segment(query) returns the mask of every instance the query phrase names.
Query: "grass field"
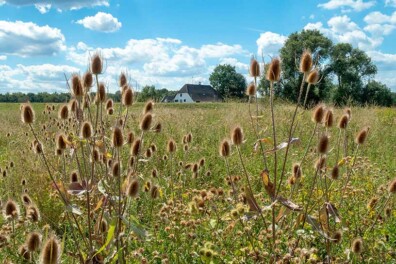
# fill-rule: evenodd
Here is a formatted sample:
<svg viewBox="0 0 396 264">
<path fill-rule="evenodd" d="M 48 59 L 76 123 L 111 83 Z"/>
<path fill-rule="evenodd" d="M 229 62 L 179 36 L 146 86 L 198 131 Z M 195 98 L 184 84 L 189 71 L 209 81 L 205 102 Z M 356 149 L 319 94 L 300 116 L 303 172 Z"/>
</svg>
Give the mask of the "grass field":
<svg viewBox="0 0 396 264">
<path fill-rule="evenodd" d="M 314 263 L 326 261 L 338 262 L 396 263 L 396 227 L 395 194 L 388 187 L 396 175 L 396 110 L 392 108 L 354 108 L 346 130 L 339 130 L 337 123 L 343 113 L 343 109 L 334 109 L 335 122 L 332 127 L 318 126 L 311 120 L 312 110 L 298 109 L 294 134 L 298 142 L 274 152 L 271 116 L 268 102 L 259 102 L 257 114 L 255 104 L 251 104 L 251 116 L 248 103 L 154 104 L 151 127 L 159 122 L 163 125 L 160 134 L 149 130 L 142 133 L 143 104 L 135 104 L 126 111 L 124 106 L 121 112 L 123 117 L 127 113 L 126 123 L 120 125 L 125 144 L 121 147 L 114 147 L 113 128 L 117 121 L 119 105 L 114 106 L 114 115 L 108 116 L 103 109 L 103 134 L 99 131 L 100 137 L 81 139 L 78 135 L 81 124 L 74 116 L 69 120 L 58 120 L 59 105 L 53 105 L 33 104 L 36 115 L 32 128 L 43 146 L 43 153 L 35 154 L 31 149 L 34 136 L 28 125 L 21 122 L 20 104 L 0 104 L 0 163 L 2 176 L 0 191 L 4 209 L 8 199 L 14 200 L 20 208 L 16 217 L 7 215 L 5 208 L 0 221 L 0 258 L 18 264 L 25 257 L 34 262 L 42 258 L 43 249 L 23 252 L 27 234 L 34 231 L 38 232 L 45 247 L 50 239 L 55 238 L 60 245 L 62 263 L 79 263 L 91 258 L 92 263 L 112 262 L 129 263 Z M 290 125 L 295 106 L 274 101 L 277 144 L 288 141 Z M 238 124 L 243 130 L 243 144 L 231 144 L 231 154 L 225 158 L 219 155 L 219 146 L 223 139 L 230 139 L 230 133 Z M 126 134 L 131 131 L 144 140 L 131 165 L 130 147 Z M 61 155 L 55 155 L 57 131 L 63 131 L 68 139 L 67 146 Z M 354 136 L 366 126 L 370 127 L 366 141 L 357 148 Z M 321 136 L 328 136 L 329 145 L 324 154 L 318 153 L 317 146 Z M 30 206 L 36 206 L 40 212 L 40 221 L 33 221 L 29 215 Z M 277 163 L 276 196 L 272 197 L 271 184 L 274 184 L 275 152 Z M 84 120 L 95 119 L 96 108 L 92 107 L 90 114 L 84 109 Z M 300 163 L 302 175 L 294 176 L 291 166 Z M 20 197 L 22 193 L 28 194 L 32 201 L 23 205 Z M 339 178 L 331 178 L 334 165 L 339 164 Z M 69 175 L 77 169 L 78 181 L 73 185 Z M 263 151 L 267 151 L 264 162 L 260 144 L 254 145 L 261 138 Z M 176 150 L 169 149 L 169 139 L 175 140 Z M 325 157 L 324 166 L 315 165 L 317 159 Z M 288 156 L 282 178 L 282 167 L 287 150 Z M 190 132 L 193 139 L 189 142 L 182 138 Z M 98 149 L 100 160 L 94 158 L 94 149 Z M 134 194 L 131 186 L 135 181 L 137 190 Z M 89 182 L 89 189 L 84 184 L 85 180 Z"/>
</svg>

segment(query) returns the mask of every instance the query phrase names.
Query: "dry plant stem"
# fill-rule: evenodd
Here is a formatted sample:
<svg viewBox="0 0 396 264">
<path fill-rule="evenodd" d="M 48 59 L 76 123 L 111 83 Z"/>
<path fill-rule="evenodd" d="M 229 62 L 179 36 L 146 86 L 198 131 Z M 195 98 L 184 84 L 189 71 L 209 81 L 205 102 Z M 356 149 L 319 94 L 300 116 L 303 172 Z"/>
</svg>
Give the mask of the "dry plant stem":
<svg viewBox="0 0 396 264">
<path fill-rule="evenodd" d="M 307 87 L 307 89 L 304 101 L 303 106 L 305 109 L 306 105 L 306 104 L 309 92 L 311 84 L 309 83 Z"/>
<path fill-rule="evenodd" d="M 99 117 L 99 105 L 96 105 L 96 114 L 95 127 L 94 132 L 96 135 L 98 121 Z M 97 95 L 99 91 L 99 87 L 98 74 L 95 74 L 96 81 L 97 87 Z"/>
<path fill-rule="evenodd" d="M 235 185 L 232 179 L 230 178 L 231 184 L 233 191 L 233 195 L 236 202 L 237 200 L 237 192 L 235 186 Z M 228 162 L 227 157 L 224 157 L 225 162 L 226 166 L 227 172 L 228 177 L 231 177 L 230 175 L 229 166 Z"/>
<path fill-rule="evenodd" d="M 121 172 L 120 174 L 115 177 L 117 177 L 118 189 L 118 221 L 117 236 L 116 243 L 117 249 L 117 253 L 119 250 L 119 245 L 120 239 L 119 235 L 121 232 L 121 214 L 122 210 L 121 193 Z M 118 148 L 117 153 L 117 158 L 119 166 L 120 166 L 120 151 Z M 122 263 L 122 260 L 121 261 Z"/>
<path fill-rule="evenodd" d="M 340 144 L 341 134 L 341 129 L 339 129 L 339 131 L 337 141 L 337 152 L 336 161 L 337 163 L 335 164 L 338 164 L 339 160 Z"/>
<path fill-rule="evenodd" d="M 64 197 L 57 184 L 50 170 L 47 160 L 43 151 L 41 154 L 42 157 L 45 165 L 47 169 L 49 176 L 55 187 L 65 206 L 67 207 L 69 204 L 65 197 Z M 80 234 L 87 246 L 88 245 L 86 239 L 76 218 L 74 214 L 72 212 L 71 214 L 78 228 Z M 38 138 L 31 124 L 29 124 L 29 126 L 31 130 L 33 135 L 37 142 L 39 142 Z"/>
<path fill-rule="evenodd" d="M 293 134 L 294 124 L 297 113 L 301 98 L 304 86 L 304 83 L 306 78 L 306 74 L 304 73 L 300 87 L 299 95 L 297 101 L 297 102 L 292 119 L 292 120 L 289 131 L 288 140 L 286 148 L 285 155 L 282 167 L 281 177 L 278 186 L 275 190 L 275 196 L 280 190 L 281 186 L 285 173 L 286 164 L 290 147 L 290 142 L 292 138 Z M 277 182 L 276 181 L 276 151 L 275 153 L 275 187 L 276 187 Z M 274 141 L 274 148 L 276 148 L 275 141 L 275 140 Z M 273 111 L 272 106 L 271 106 L 271 110 L 273 114 Z M 275 139 L 275 132 L 274 133 L 274 139 Z M 272 104 L 272 98 L 271 100 L 271 104 Z M 272 86 L 272 82 L 271 81 L 271 86 Z M 272 90 L 272 88 L 271 87 L 271 92 Z M 274 124 L 274 119 L 273 122 Z"/>
<path fill-rule="evenodd" d="M 371 226 L 366 230 L 364 234 L 366 235 L 367 232 L 371 232 L 375 225 L 381 213 L 387 205 L 389 202 L 392 196 L 390 193 L 384 203 L 378 211 L 378 213 L 377 213 Z"/>
<path fill-rule="evenodd" d="M 129 107 L 127 107 L 127 111 L 125 116 L 122 129 L 124 129 L 126 124 L 129 110 Z"/>
<path fill-rule="evenodd" d="M 340 203 L 341 205 L 343 202 L 343 201 L 346 189 L 349 182 L 352 171 L 354 167 L 358 151 L 359 147 L 359 143 L 356 147 L 355 152 L 353 157 L 353 161 L 350 169 L 347 168 L 347 178 L 342 191 Z"/>
<path fill-rule="evenodd" d="M 274 104 L 273 106 L 274 95 L 273 82 L 270 82 L 270 99 L 271 117 L 272 121 L 273 139 L 273 146 L 276 151 L 277 144 L 276 137 L 276 131 L 274 113 Z M 277 181 L 277 153 L 275 150 L 274 155 L 274 183 L 276 187 Z M 276 189 L 275 191 L 275 197 L 276 195 Z"/>
</svg>

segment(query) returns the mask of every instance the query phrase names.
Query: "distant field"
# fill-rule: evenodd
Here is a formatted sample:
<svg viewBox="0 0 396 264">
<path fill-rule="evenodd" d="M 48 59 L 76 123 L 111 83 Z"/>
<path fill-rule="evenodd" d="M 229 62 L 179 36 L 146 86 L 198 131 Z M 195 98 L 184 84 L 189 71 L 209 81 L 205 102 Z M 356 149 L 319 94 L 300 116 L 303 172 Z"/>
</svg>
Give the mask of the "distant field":
<svg viewBox="0 0 396 264">
<path fill-rule="evenodd" d="M 141 185 L 139 201 L 130 203 L 131 214 L 150 235 L 149 239 L 141 239 L 132 233 L 127 235 L 130 240 L 127 251 L 129 259 L 137 262 L 145 259 L 151 263 L 159 263 L 166 258 L 171 263 L 217 263 L 268 262 L 271 254 L 269 241 L 265 238 L 270 235 L 260 218 L 244 223 L 232 216 L 233 210 L 247 203 L 232 201 L 231 187 L 225 179 L 229 176 L 241 176 L 237 184 L 240 194 L 247 189 L 245 174 L 235 147 L 233 145 L 228 170 L 219 154 L 219 144 L 225 138 L 230 138 L 230 132 L 237 124 L 243 128 L 245 140 L 241 146 L 242 159 L 253 186 L 253 191 L 260 206 L 267 206 L 272 203 L 264 189 L 260 174 L 264 167 L 261 154 L 253 149 L 257 139 L 253 131 L 247 103 L 158 104 L 154 105 L 153 124 L 159 121 L 162 125 L 162 133 L 146 132 L 144 140 L 145 148 L 154 143 L 157 149 L 153 157 L 141 157 L 144 161 L 139 164 L 138 175 Z M 352 114 L 347 133 L 348 153 L 350 160 L 355 150 L 354 136 L 363 127 L 370 126 L 367 142 L 358 149 L 355 166 L 351 167 L 351 181 L 345 197 L 341 199 L 341 192 L 348 170 L 342 166 L 340 179 L 331 184 L 330 200 L 338 209 L 342 223 L 330 222 L 331 230 L 343 230 L 343 240 L 330 248 L 335 261 L 347 259 L 345 252 L 356 237 L 363 237 L 366 252 L 358 257 L 350 257 L 355 262 L 372 258 L 375 264 L 381 258 L 390 262 L 396 261 L 394 256 L 396 244 L 395 198 L 386 204 L 392 208 L 392 220 L 378 220 L 378 229 L 372 233 L 365 233 L 377 213 L 367 209 L 367 204 L 372 197 L 379 196 L 379 204 L 383 204 L 387 191 L 378 187 L 389 183 L 396 175 L 396 108 L 352 108 Z M 47 224 L 60 237 L 64 237 L 63 263 L 72 263 L 73 242 L 62 204 L 53 187 L 41 159 L 29 149 L 33 138 L 27 125 L 21 123 L 20 104 L 0 104 L 0 168 L 7 172 L 0 185 L 0 193 L 4 203 L 11 196 L 19 202 L 19 195 L 25 187 L 41 212 L 41 221 L 32 225 L 25 225 L 23 230 L 40 229 Z M 316 148 L 319 134 L 326 133 L 326 129 L 319 125 L 310 147 L 306 148 L 314 126 L 311 120 L 312 110 L 300 110 L 297 116 L 297 127 L 293 136 L 300 139 L 300 143 L 291 145 L 281 192 L 284 197 L 293 197 L 293 203 L 303 205 L 310 193 L 310 187 L 315 174 L 314 163 L 317 157 Z M 46 104 L 32 104 L 37 116 L 33 126 L 43 144 L 56 178 L 68 180 L 68 175 L 75 166 L 75 161 L 66 162 L 67 175 L 62 175 L 63 161 L 55 156 L 54 139 L 58 129 L 55 121 L 59 105 L 49 114 L 43 114 Z M 289 251 L 290 242 L 297 242 L 298 232 L 293 228 L 297 213 L 290 213 L 278 224 L 277 249 L 278 258 L 282 259 Z M 305 224 L 304 229 L 309 230 L 309 235 L 300 236 L 298 259 L 303 248 L 310 252 L 306 257 L 319 260 L 325 255 L 327 247 L 322 236 L 316 233 L 313 226 Z M 275 114 L 278 143 L 286 142 L 294 106 L 283 104 L 275 104 Z M 263 139 L 264 150 L 272 149 L 272 131 L 269 104 L 260 103 L 258 116 L 259 138 Z M 336 125 L 344 109 L 333 109 L 336 119 L 334 127 L 327 129 L 330 145 L 328 152 L 327 169 L 323 173 L 328 174 L 336 160 L 338 129 Z M 299 161 L 307 150 L 302 182 L 299 191 L 294 193 L 287 181 L 291 174 L 292 164 Z M 134 131 L 136 136 L 140 135 L 139 125 L 144 104 L 135 104 L 129 112 L 125 132 Z M 173 164 L 163 161 L 163 156 L 168 155 L 166 145 L 169 138 L 175 139 L 177 150 L 173 156 Z M 147 182 L 157 185 L 161 191 L 160 197 L 153 200 L 142 190 Z M 322 176 L 313 195 L 321 203 L 326 182 Z M 16 262 L 18 255 L 12 253 L 12 245 L 0 250 L 0 259 L 8 257 Z M 184 168 L 186 164 L 199 162 L 202 158 L 206 159 L 196 175 L 189 169 Z M 118 110 L 116 105 L 114 115 L 110 117 L 103 113 L 106 127 L 113 127 Z M 188 151 L 183 150 L 182 136 L 192 132 L 192 141 L 188 146 Z M 123 171 L 127 169 L 129 150 L 127 146 L 122 154 Z M 279 162 L 278 175 L 281 171 L 285 149 L 277 151 Z M 86 227 L 84 203 L 80 200 L 76 200 L 84 214 L 79 216 Z M 94 248 L 98 250 L 106 238 L 105 234 L 96 240 Z M 274 154 L 267 154 L 269 170 L 273 171 Z M 223 197 L 207 193 L 220 187 L 225 193 Z M 16 245 L 24 241 L 24 230 L 16 235 Z M 104 258 L 110 258 L 112 247 L 101 252 Z M 101 199 L 101 194 L 96 190 L 92 207 Z M 263 216 L 271 224 L 271 211 L 264 211 Z M 283 207 L 278 202 L 275 214 L 281 214 Z M 152 178 L 152 169 L 158 169 L 158 178 Z M 106 143 L 110 144 L 111 132 L 106 132 Z M 77 131 L 67 124 L 61 130 Z M 256 115 L 256 105 L 251 105 L 252 115 Z M 21 186 L 22 179 L 27 179 L 27 186 Z M 253 215 L 246 206 L 245 211 L 247 216 Z M 0 217 L 3 227 L 10 225 Z M 175 194 L 174 206 L 169 202 Z M 169 185 L 171 180 L 176 182 L 174 187 Z M 200 209 L 200 200 L 206 204 Z M 310 214 L 317 216 L 316 208 Z M 101 164 L 101 172 L 107 167 Z M 14 167 L 10 169 L 10 162 L 14 163 Z M 385 210 L 379 206 L 376 210 Z"/>
</svg>

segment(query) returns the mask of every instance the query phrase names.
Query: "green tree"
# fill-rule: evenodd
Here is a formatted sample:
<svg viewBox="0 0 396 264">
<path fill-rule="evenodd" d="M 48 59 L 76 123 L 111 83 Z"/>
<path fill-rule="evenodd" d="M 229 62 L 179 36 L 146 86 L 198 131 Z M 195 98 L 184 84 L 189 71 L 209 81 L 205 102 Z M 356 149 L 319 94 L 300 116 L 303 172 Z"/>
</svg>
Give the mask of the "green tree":
<svg viewBox="0 0 396 264">
<path fill-rule="evenodd" d="M 282 78 L 280 83 L 278 86 L 278 93 L 280 96 L 293 101 L 297 100 L 299 89 L 303 75 L 298 70 L 298 66 L 299 60 L 304 50 L 306 49 L 311 51 L 313 56 L 313 60 L 316 66 L 317 67 L 321 67 L 326 61 L 329 58 L 332 45 L 332 41 L 317 30 L 303 30 L 300 32 L 292 33 L 288 38 L 280 51 L 280 55 L 282 63 Z M 311 88 L 309 95 L 309 101 L 313 101 L 324 100 L 331 86 L 329 83 L 332 81 L 326 76 L 324 76 L 319 84 L 313 89 Z M 325 72 L 321 72 L 321 74 L 325 74 Z"/>
<path fill-rule="evenodd" d="M 370 57 L 363 51 L 357 48 L 353 48 L 351 44 L 347 43 L 340 43 L 332 47 L 328 71 L 336 76 L 337 88 L 333 96 L 333 101 L 339 104 L 344 104 L 349 100 L 359 103 L 364 103 L 363 92 L 364 84 L 377 73 L 377 68 L 372 62 Z"/>
<path fill-rule="evenodd" d="M 225 98 L 240 98 L 244 96 L 244 92 L 246 88 L 246 81 L 243 75 L 239 73 L 237 73 L 235 67 L 227 64 L 222 65 L 218 65 L 211 74 L 209 78 L 210 83 L 215 90 L 222 96 Z"/>
<path fill-rule="evenodd" d="M 362 103 L 370 104 L 374 104 L 382 106 L 391 106 L 393 102 L 392 98 L 392 94 L 390 90 L 386 85 L 376 81 L 369 81 L 365 87 L 363 89 Z"/>
</svg>

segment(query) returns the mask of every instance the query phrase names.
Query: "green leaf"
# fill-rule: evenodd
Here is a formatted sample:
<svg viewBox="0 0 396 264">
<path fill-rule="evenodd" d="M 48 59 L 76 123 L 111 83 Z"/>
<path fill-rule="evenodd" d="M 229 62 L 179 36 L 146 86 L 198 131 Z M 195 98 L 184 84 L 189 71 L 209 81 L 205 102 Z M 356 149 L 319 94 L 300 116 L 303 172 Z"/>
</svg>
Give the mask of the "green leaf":
<svg viewBox="0 0 396 264">
<path fill-rule="evenodd" d="M 93 257 L 95 256 L 104 250 L 108 245 L 111 241 L 114 235 L 115 230 L 117 222 L 117 220 L 115 217 L 111 222 L 109 228 L 106 239 L 106 241 L 102 247 L 95 253 Z"/>
</svg>

